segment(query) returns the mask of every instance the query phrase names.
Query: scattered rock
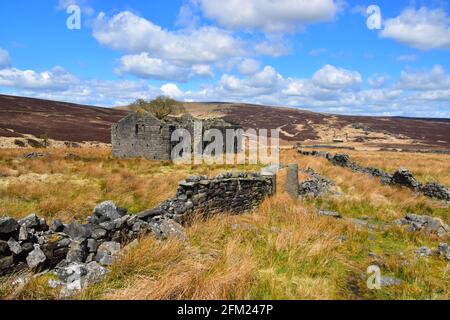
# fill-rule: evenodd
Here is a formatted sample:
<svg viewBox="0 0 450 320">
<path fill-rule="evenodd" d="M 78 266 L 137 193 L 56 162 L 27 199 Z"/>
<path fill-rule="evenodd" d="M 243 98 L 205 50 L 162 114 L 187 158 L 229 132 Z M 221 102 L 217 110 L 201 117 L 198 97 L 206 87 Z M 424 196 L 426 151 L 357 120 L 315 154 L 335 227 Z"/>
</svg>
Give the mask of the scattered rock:
<svg viewBox="0 0 450 320">
<path fill-rule="evenodd" d="M 88 250 L 86 244 L 86 242 L 82 241 L 83 242 L 77 241 L 72 241 L 69 246 L 69 250 L 66 257 L 67 262 L 72 263 L 78 262 L 80 263 L 84 262 L 88 254 Z"/>
<path fill-rule="evenodd" d="M 142 220 L 147 221 L 157 216 L 161 216 L 164 214 L 162 210 L 159 208 L 155 208 L 153 209 L 147 210 L 138 214 L 137 217 Z"/>
<path fill-rule="evenodd" d="M 335 165 L 343 167 L 349 167 L 351 166 L 351 162 L 348 155 L 346 154 L 336 154 L 330 161 Z"/>
<path fill-rule="evenodd" d="M 299 184 L 299 195 L 305 197 L 318 197 L 322 195 L 330 192 L 330 189 L 335 183 L 317 173 L 312 169 L 308 169 L 304 171 L 310 175 L 310 179 L 309 179 Z"/>
<path fill-rule="evenodd" d="M 63 233 L 67 234 L 70 238 L 75 239 L 85 239 L 90 237 L 92 232 L 91 228 L 88 226 L 79 224 L 74 222 L 68 225 L 64 228 Z"/>
<path fill-rule="evenodd" d="M 427 257 L 431 255 L 432 254 L 432 250 L 429 248 L 424 246 L 424 247 L 419 248 L 416 252 L 419 256 L 423 257 Z"/>
<path fill-rule="evenodd" d="M 99 247 L 96 254 L 95 261 L 99 262 L 100 264 L 105 266 L 109 266 L 113 264 L 115 258 L 117 258 L 120 252 L 121 247 L 120 243 L 114 242 L 103 242 Z"/>
<path fill-rule="evenodd" d="M 421 192 L 428 197 L 446 201 L 450 201 L 450 190 L 446 187 L 440 184 L 436 183 L 428 183 L 420 187 Z"/>
<path fill-rule="evenodd" d="M 38 229 L 40 225 L 40 221 L 36 214 L 32 214 L 18 221 L 19 225 L 28 229 Z"/>
<path fill-rule="evenodd" d="M 22 156 L 23 158 L 28 159 L 33 159 L 45 157 L 45 154 L 44 153 L 32 152 L 33 153 L 29 153 Z M 31 145 L 30 141 L 28 141 L 30 143 Z M 30 140 L 32 139 L 28 139 Z"/>
<path fill-rule="evenodd" d="M 184 228 L 178 223 L 173 220 L 167 219 L 165 219 L 160 222 L 159 227 L 160 232 L 163 239 L 174 238 L 180 241 L 186 241 L 186 237 Z"/>
<path fill-rule="evenodd" d="M 21 226 L 19 231 L 18 240 L 20 241 L 24 241 L 28 240 L 29 236 L 29 232 L 27 227 L 23 226 Z"/>
<path fill-rule="evenodd" d="M 395 278 L 387 276 L 381 276 L 380 281 L 381 286 L 384 287 L 397 286 L 401 284 L 402 284 L 402 280 Z"/>
<path fill-rule="evenodd" d="M 411 189 L 418 189 L 420 185 L 420 184 L 408 170 L 404 168 L 401 168 L 393 174 L 391 181 L 391 184 L 407 187 Z"/>
<path fill-rule="evenodd" d="M 21 246 L 18 242 L 11 238 L 7 243 L 8 243 L 9 250 L 14 254 L 17 255 L 21 254 L 23 250 Z"/>
<path fill-rule="evenodd" d="M 63 231 L 65 227 L 61 220 L 54 220 L 51 225 L 50 228 L 51 231 L 54 232 L 63 232 Z"/>
<path fill-rule="evenodd" d="M 450 236 L 450 227 L 446 224 L 439 218 L 432 217 L 425 215 L 407 214 L 405 218 L 399 220 L 395 223 L 402 225 L 408 225 L 408 231 L 422 231 L 435 234 L 439 236 L 439 237 Z"/>
<path fill-rule="evenodd" d="M 101 228 L 98 228 L 94 230 L 91 235 L 93 239 L 95 239 L 97 240 L 105 238 L 107 235 L 107 231 L 105 229 Z"/>
<path fill-rule="evenodd" d="M 2 240 L 0 240 L 0 256 L 4 256 L 8 254 L 9 247 L 7 242 Z"/>
<path fill-rule="evenodd" d="M 39 221 L 39 229 L 40 231 L 44 231 L 44 232 L 49 230 L 49 226 L 47 224 L 45 219 L 43 218 L 42 217 Z"/>
<path fill-rule="evenodd" d="M 127 210 L 119 208 L 111 201 L 106 201 L 96 206 L 93 212 L 93 216 L 91 222 L 99 223 L 118 219 L 125 215 Z"/>
<path fill-rule="evenodd" d="M 187 222 L 194 212 L 200 212 L 206 216 L 225 212 L 244 213 L 256 208 L 266 197 L 274 193 L 276 178 L 272 176 L 262 176 L 256 173 L 252 174 L 238 172 L 233 174 L 229 173 L 210 179 L 206 177 L 199 177 L 187 179 L 194 182 L 180 183 L 176 197 L 163 202 L 155 209 L 145 211 L 142 217 L 126 215 L 128 210 L 119 208 L 111 201 L 102 202 L 93 211 L 86 224 L 72 223 L 66 226 L 59 220 L 52 221 L 50 228 L 44 219 L 39 219 L 34 213 L 18 222 L 11 218 L 0 218 L 0 249 L 1 267 L 9 270 L 1 270 L 1 274 L 17 272 L 27 266 L 31 269 L 40 270 L 44 268 L 65 268 L 75 264 L 86 265 L 94 260 L 102 265 L 111 265 L 119 254 L 121 246 L 136 240 L 141 235 L 151 232 L 159 239 L 175 238 L 181 241 L 187 240 L 184 229 L 177 221 Z M 62 281 L 53 281 L 52 285 L 60 285 Z"/>
<path fill-rule="evenodd" d="M 91 262 L 86 264 L 80 263 L 72 263 L 65 267 L 58 268 L 54 273 L 59 277 L 59 281 L 49 280 L 49 286 L 54 288 L 62 286 L 61 295 L 67 297 L 72 295 L 78 292 L 83 289 L 89 285 L 96 283 L 100 281 L 107 275 L 109 271 L 100 265 L 96 262 Z"/>
<path fill-rule="evenodd" d="M 332 211 L 328 211 L 320 210 L 319 213 L 319 215 L 324 216 L 326 216 L 335 218 L 339 219 L 343 217 L 342 216 L 340 213 Z"/>
<path fill-rule="evenodd" d="M 11 218 L 0 218 L 0 240 L 10 240 L 8 239 L 15 234 L 19 229 L 19 225 L 15 219 Z"/>
<path fill-rule="evenodd" d="M 232 230 L 236 230 L 251 231 L 255 232 L 259 231 L 258 227 L 255 226 L 255 225 L 247 223 L 241 223 L 237 224 L 232 224 L 231 227 Z"/>
<path fill-rule="evenodd" d="M 436 183 L 428 183 L 423 185 L 418 182 L 411 172 L 404 168 L 400 169 L 392 175 L 377 168 L 363 167 L 354 162 L 352 162 L 347 154 L 337 154 L 333 156 L 331 154 L 315 151 L 306 151 L 299 149 L 298 152 L 304 155 L 326 158 L 329 161 L 334 165 L 351 169 L 352 171 L 366 174 L 372 177 L 380 178 L 382 184 L 406 187 L 416 191 L 428 197 L 445 201 L 450 201 L 450 190 L 446 186 Z"/>
<path fill-rule="evenodd" d="M 13 267 L 14 263 L 14 261 L 13 256 L 9 256 L 5 257 L 0 257 L 0 271 L 2 271 L 2 273 L 9 270 Z"/>
<path fill-rule="evenodd" d="M 358 226 L 360 226 L 367 227 L 368 225 L 368 221 L 366 220 L 359 219 L 355 218 L 351 218 L 349 219 L 348 220 L 348 221 Z"/>
<path fill-rule="evenodd" d="M 436 254 L 441 257 L 445 258 L 446 260 L 450 260 L 450 246 L 446 243 L 441 243 L 436 250 Z"/>
<path fill-rule="evenodd" d="M 87 244 L 87 249 L 88 249 L 90 253 L 94 253 L 97 252 L 98 246 L 98 242 L 94 239 L 88 239 Z"/>
<path fill-rule="evenodd" d="M 26 259 L 28 266 L 30 269 L 34 269 L 38 267 L 43 264 L 46 260 L 47 259 L 44 253 L 41 249 L 39 245 L 34 245 L 34 250 L 29 253 Z"/>
<path fill-rule="evenodd" d="M 15 219 L 6 217 L 7 218 L 0 218 L 0 240 L 7 240 L 16 233 L 18 232 L 19 228 L 20 227 L 18 223 Z"/>
</svg>

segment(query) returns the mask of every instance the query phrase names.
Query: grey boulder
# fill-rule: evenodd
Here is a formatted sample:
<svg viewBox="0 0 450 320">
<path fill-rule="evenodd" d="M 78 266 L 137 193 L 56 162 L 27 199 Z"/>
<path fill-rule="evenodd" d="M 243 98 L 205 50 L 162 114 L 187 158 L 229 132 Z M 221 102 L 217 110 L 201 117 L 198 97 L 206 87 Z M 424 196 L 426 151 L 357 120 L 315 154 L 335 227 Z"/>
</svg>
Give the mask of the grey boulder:
<svg viewBox="0 0 450 320">
<path fill-rule="evenodd" d="M 427 257 L 431 255 L 432 254 L 432 250 L 429 248 L 424 246 L 424 247 L 419 248 L 416 252 L 419 256 L 423 257 Z"/>
<path fill-rule="evenodd" d="M 70 244 L 68 254 L 67 252 L 66 260 L 70 263 L 77 262 L 81 263 L 82 261 L 83 263 L 86 258 L 88 253 L 88 250 L 85 242 L 76 241 L 72 241 Z"/>
<path fill-rule="evenodd" d="M 174 238 L 180 241 L 186 241 L 186 237 L 184 228 L 178 223 L 173 220 L 169 219 L 164 219 L 158 223 L 158 230 L 159 238 L 164 239 Z"/>
<path fill-rule="evenodd" d="M 77 223 L 71 223 L 64 228 L 63 232 L 73 239 L 81 239 L 90 237 L 92 232 L 91 227 L 86 225 L 82 225 Z"/>
<path fill-rule="evenodd" d="M 7 255 L 9 248 L 8 243 L 6 241 L 0 240 L 0 256 L 4 256 Z"/>
<path fill-rule="evenodd" d="M 62 232 L 64 229 L 64 224 L 60 221 L 62 220 L 54 220 L 50 226 L 50 230 L 54 232 Z"/>
<path fill-rule="evenodd" d="M 12 218 L 7 217 L 5 218 L 0 218 L 0 240 L 9 240 L 10 236 L 12 235 L 18 231 L 20 226 L 16 220 Z"/>
<path fill-rule="evenodd" d="M 53 281 L 48 284 L 53 287 L 62 286 L 61 292 L 63 296 L 69 296 L 81 290 L 87 286 L 99 282 L 106 276 L 109 271 L 100 265 L 96 262 L 91 262 L 86 264 L 82 263 L 72 263 L 65 267 L 58 268 L 55 272 L 59 279 L 59 281 Z"/>
<path fill-rule="evenodd" d="M 96 261 L 102 265 L 107 266 L 109 266 L 113 264 L 115 259 L 117 258 L 120 252 L 121 247 L 120 243 L 111 241 L 109 242 L 105 242 L 100 245 L 97 250 L 97 255 L 96 253 L 95 261 Z"/>
<path fill-rule="evenodd" d="M 23 251 L 23 250 L 20 244 L 15 240 L 11 238 L 8 242 L 9 249 L 13 254 L 18 255 L 22 253 Z"/>
<path fill-rule="evenodd" d="M 319 215 L 324 216 L 331 217 L 339 219 L 343 217 L 342 216 L 340 213 L 332 211 L 327 211 L 321 210 L 320 212 L 319 210 Z"/>
<path fill-rule="evenodd" d="M 112 221 L 120 218 L 126 214 L 126 210 L 121 208 L 119 208 L 111 201 L 106 201 L 101 203 L 94 208 L 93 215 L 96 219 L 97 221 L 90 221 L 93 222 L 99 222 Z"/>
<path fill-rule="evenodd" d="M 40 221 L 36 214 L 32 214 L 18 221 L 19 225 L 28 229 L 35 229 L 39 228 L 40 224 Z"/>
<path fill-rule="evenodd" d="M 447 260 L 450 260 L 450 246 L 446 243 L 440 243 L 436 251 L 436 253 L 437 255 L 442 257 Z"/>
<path fill-rule="evenodd" d="M 43 264 L 46 260 L 46 257 L 44 253 L 41 249 L 39 245 L 34 245 L 34 250 L 29 253 L 26 259 L 28 267 L 32 269 L 36 268 Z"/>
</svg>

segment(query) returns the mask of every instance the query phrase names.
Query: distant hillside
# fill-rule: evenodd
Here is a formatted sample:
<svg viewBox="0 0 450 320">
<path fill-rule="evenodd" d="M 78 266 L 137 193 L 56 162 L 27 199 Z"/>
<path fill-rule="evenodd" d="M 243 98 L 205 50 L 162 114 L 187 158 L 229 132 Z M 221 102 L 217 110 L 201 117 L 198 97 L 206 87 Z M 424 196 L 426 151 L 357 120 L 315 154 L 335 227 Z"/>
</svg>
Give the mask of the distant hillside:
<svg viewBox="0 0 450 320">
<path fill-rule="evenodd" d="M 241 124 L 245 128 L 255 128 L 278 129 L 283 143 L 291 145 L 298 142 L 304 144 L 315 145 L 320 144 L 361 148 L 442 149 L 450 150 L 450 119 L 423 119 L 392 117 L 344 116 L 316 113 L 299 109 L 274 107 L 246 104 L 216 103 L 184 103 L 186 110 L 195 116 L 202 118 L 221 117 L 228 121 Z M 0 95 L 0 137 L 17 138 L 30 135 L 36 137 L 45 136 L 52 140 L 77 142 L 94 141 L 110 144 L 110 126 L 127 114 L 126 108 L 105 108 L 28 98 Z"/>
<path fill-rule="evenodd" d="M 338 145 L 345 144 L 346 146 L 361 147 L 411 149 L 450 149 L 450 119 L 434 119 L 391 117 L 350 116 L 316 113 L 300 109 L 273 107 L 257 105 L 243 104 L 185 103 L 185 108 L 194 115 L 201 117 L 221 116 L 226 120 L 239 123 L 245 128 L 257 128 L 280 129 L 280 139 L 291 144 L 298 142 L 309 144 L 324 144 Z"/>
<path fill-rule="evenodd" d="M 37 137 L 44 136 L 56 140 L 77 142 L 94 141 L 110 143 L 110 128 L 112 123 L 116 122 L 125 116 L 128 113 L 125 111 L 60 102 L 28 98 L 0 95 L 0 136 L 5 137 L 22 137 L 23 134 L 30 135 Z"/>
</svg>

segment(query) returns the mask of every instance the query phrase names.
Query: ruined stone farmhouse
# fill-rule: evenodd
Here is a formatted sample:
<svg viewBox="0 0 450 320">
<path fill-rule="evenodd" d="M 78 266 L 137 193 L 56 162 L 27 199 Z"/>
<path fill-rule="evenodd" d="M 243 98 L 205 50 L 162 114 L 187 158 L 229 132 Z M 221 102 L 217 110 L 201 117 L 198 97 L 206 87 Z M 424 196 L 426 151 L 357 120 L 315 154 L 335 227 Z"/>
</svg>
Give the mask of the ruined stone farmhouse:
<svg viewBox="0 0 450 320">
<path fill-rule="evenodd" d="M 136 158 L 140 157 L 152 160 L 170 160 L 173 147 L 179 142 L 177 141 L 171 141 L 173 132 L 177 129 L 185 129 L 189 131 L 193 142 L 198 137 L 194 137 L 194 123 L 201 120 L 201 131 L 202 137 L 207 130 L 212 129 L 217 129 L 223 134 L 224 140 L 224 145 L 226 145 L 226 130 L 231 129 L 236 130 L 242 127 L 229 123 L 221 119 L 213 119 L 203 120 L 197 119 L 189 115 L 184 115 L 180 117 L 168 117 L 161 120 L 149 113 L 142 114 L 136 113 L 131 113 L 112 126 L 112 137 L 111 135 L 113 157 L 120 158 Z M 240 150 L 240 144 L 239 139 L 234 139 L 234 152 Z M 203 149 L 207 146 L 208 142 L 203 142 Z"/>
</svg>

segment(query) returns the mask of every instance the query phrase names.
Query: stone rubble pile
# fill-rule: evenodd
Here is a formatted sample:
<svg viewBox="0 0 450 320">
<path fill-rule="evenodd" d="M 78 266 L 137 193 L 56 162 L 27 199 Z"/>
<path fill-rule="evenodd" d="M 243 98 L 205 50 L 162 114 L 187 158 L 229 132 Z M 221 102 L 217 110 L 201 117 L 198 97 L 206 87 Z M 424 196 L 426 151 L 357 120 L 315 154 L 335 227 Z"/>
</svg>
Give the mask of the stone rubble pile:
<svg viewBox="0 0 450 320">
<path fill-rule="evenodd" d="M 42 158 L 46 156 L 47 155 L 43 153 L 33 152 L 31 153 L 29 153 L 22 156 L 22 158 L 27 159 L 33 159 Z"/>
<path fill-rule="evenodd" d="M 152 233 L 161 239 L 167 236 L 164 230 L 166 224 L 172 224 L 173 222 L 163 219 L 148 221 L 139 220 L 137 216 L 127 215 L 127 209 L 118 208 L 112 201 L 106 201 L 96 207 L 85 225 L 78 223 L 64 224 L 58 220 L 53 221 L 49 227 L 44 219 L 40 219 L 34 214 L 18 221 L 12 218 L 0 218 L 0 270 L 1 274 L 12 273 L 28 268 L 35 271 L 39 271 L 70 266 L 72 263 L 83 264 L 94 262 L 104 266 L 112 265 L 119 253 L 122 245 L 126 244 L 136 239 L 143 234 Z"/>
<path fill-rule="evenodd" d="M 442 258 L 446 260 L 450 260 L 450 246 L 446 243 L 440 243 L 434 252 L 435 255 Z M 428 257 L 432 255 L 433 254 L 433 250 L 425 246 L 420 248 L 416 250 L 416 252 L 418 256 L 423 257 Z"/>
<path fill-rule="evenodd" d="M 299 195 L 303 197 L 318 197 L 325 194 L 329 194 L 331 187 L 334 187 L 334 182 L 324 177 L 313 170 L 313 169 L 309 168 L 304 171 L 306 173 L 311 177 L 309 179 L 299 184 Z"/>
<path fill-rule="evenodd" d="M 111 266 L 118 257 L 122 248 L 145 234 L 153 234 L 157 239 L 178 238 L 181 242 L 185 240 L 184 228 L 179 224 L 189 220 L 191 214 L 198 212 L 205 217 L 223 212 L 240 214 L 254 209 L 267 197 L 273 194 L 276 188 L 276 174 L 267 175 L 238 173 L 229 173 L 210 179 L 203 177 L 192 177 L 184 181 L 180 182 L 176 197 L 166 201 L 154 209 L 148 210 L 137 215 L 129 215 L 126 209 L 117 207 L 112 201 L 106 201 L 96 206 L 85 224 L 74 222 L 67 225 L 56 219 L 49 226 L 46 221 L 32 214 L 18 221 L 10 217 L 0 218 L 0 275 L 11 274 L 27 269 L 35 272 L 50 271 L 60 280 L 52 280 L 50 284 L 54 287 L 62 286 L 62 292 L 68 293 L 72 290 L 79 290 L 88 284 L 98 281 L 106 275 L 108 271 L 105 267 Z"/>
<path fill-rule="evenodd" d="M 407 225 L 407 231 L 413 232 L 416 231 L 423 231 L 427 233 L 435 234 L 440 237 L 450 237 L 450 227 L 446 224 L 439 218 L 431 217 L 426 215 L 408 214 L 403 218 L 398 220 L 395 223 L 399 225 Z"/>
<path fill-rule="evenodd" d="M 434 182 L 425 184 L 422 184 L 418 182 L 411 172 L 404 168 L 402 168 L 392 174 L 386 172 L 377 168 L 365 167 L 361 166 L 350 160 L 349 155 L 345 154 L 339 154 L 333 155 L 329 153 L 316 151 L 307 151 L 300 149 L 296 149 L 300 154 L 308 156 L 322 157 L 330 161 L 333 165 L 351 169 L 354 172 L 363 173 L 375 178 L 379 178 L 383 184 L 409 188 L 428 197 L 445 201 L 450 201 L 450 190 L 445 186 Z"/>
</svg>

